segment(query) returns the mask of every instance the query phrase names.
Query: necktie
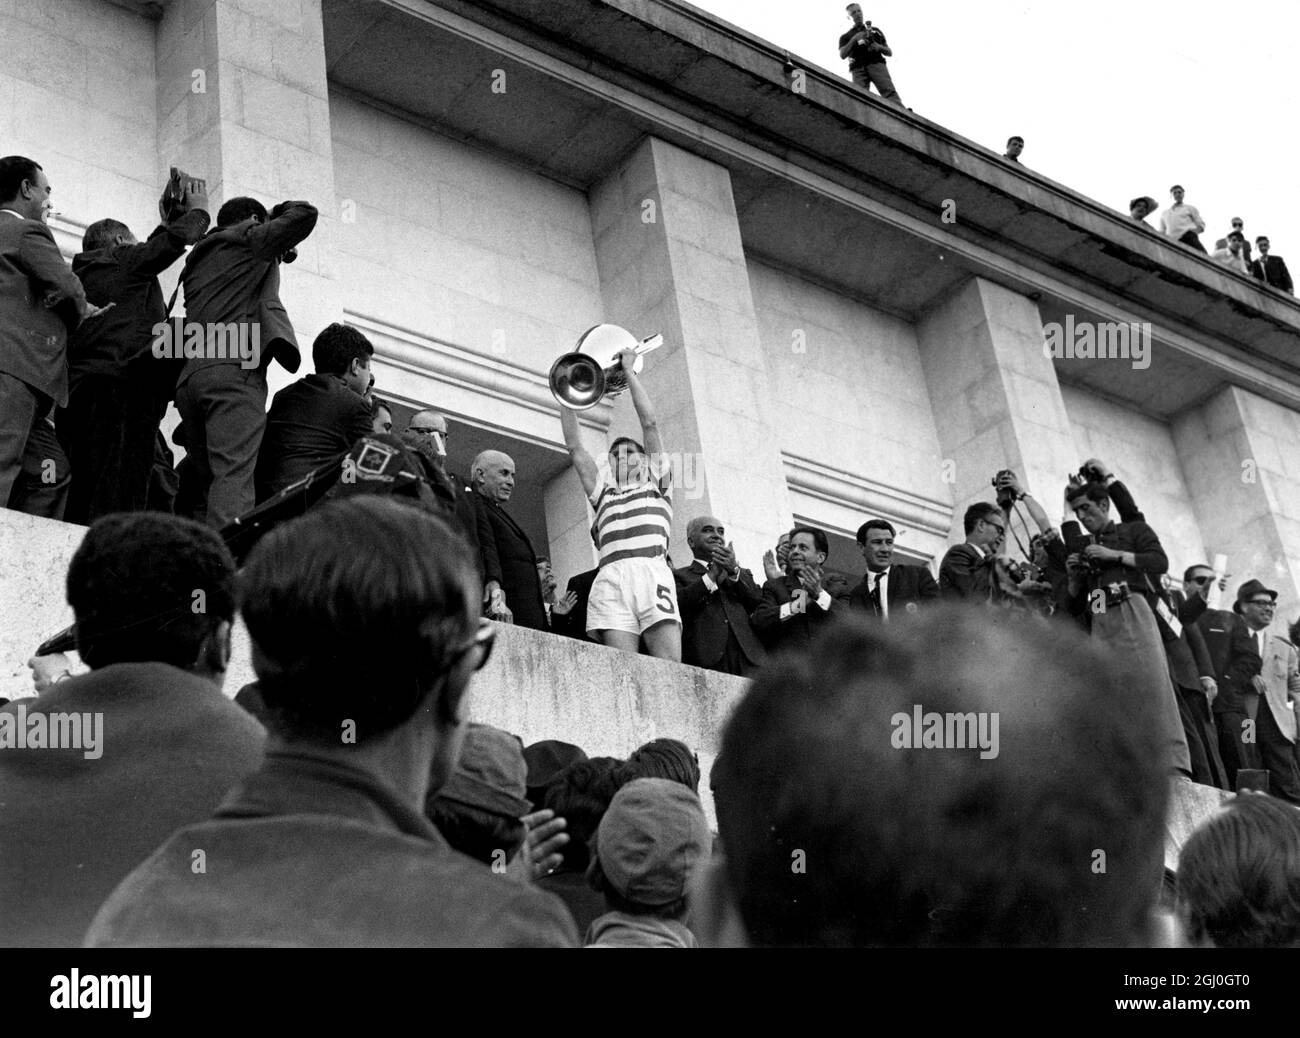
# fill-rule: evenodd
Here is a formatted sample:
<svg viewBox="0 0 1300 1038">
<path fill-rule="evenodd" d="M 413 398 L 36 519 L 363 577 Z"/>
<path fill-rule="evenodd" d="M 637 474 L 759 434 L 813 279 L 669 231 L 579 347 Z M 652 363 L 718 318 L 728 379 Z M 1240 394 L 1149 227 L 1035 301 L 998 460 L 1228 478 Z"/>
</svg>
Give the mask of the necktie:
<svg viewBox="0 0 1300 1038">
<path fill-rule="evenodd" d="M 882 610 L 880 592 L 880 584 L 884 574 L 878 573 L 874 575 L 874 581 L 871 588 L 870 595 L 875 615 L 878 616 L 882 615 Z"/>
</svg>

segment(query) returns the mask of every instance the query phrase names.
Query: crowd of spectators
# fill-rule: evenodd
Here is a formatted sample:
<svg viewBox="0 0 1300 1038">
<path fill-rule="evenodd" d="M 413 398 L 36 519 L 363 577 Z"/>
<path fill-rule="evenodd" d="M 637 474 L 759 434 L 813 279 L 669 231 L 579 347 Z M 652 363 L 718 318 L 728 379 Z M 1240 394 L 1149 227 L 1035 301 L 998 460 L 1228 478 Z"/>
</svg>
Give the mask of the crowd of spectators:
<svg viewBox="0 0 1300 1038">
<path fill-rule="evenodd" d="M 512 511 L 517 466 L 503 450 L 482 450 L 464 474 L 448 471 L 448 418 L 425 408 L 396 430 L 393 406 L 375 396 L 372 343 L 355 328 L 330 324 L 312 342 L 313 371 L 267 400 L 268 363 L 299 369 L 300 350 L 279 293 L 279 268 L 312 233 L 318 213 L 308 201 L 227 200 L 211 224 L 205 182 L 174 170 L 159 205 L 162 222 L 143 243 L 111 217 L 92 223 L 70 268 L 45 223 L 52 187 L 38 163 L 11 155 L 0 169 L 0 497 L 12 508 L 89 525 L 65 583 L 84 674 L 33 660 L 38 696 L 0 707 L 0 719 L 103 714 L 105 755 L 38 746 L 0 748 L 0 943 L 43 945 L 461 945 L 591 947 L 731 945 L 1135 945 L 1153 942 L 1171 920 L 1190 945 L 1300 944 L 1300 915 L 1289 892 L 1300 879 L 1300 653 L 1273 624 L 1278 593 L 1254 575 L 1236 586 L 1232 611 L 1209 608 L 1210 589 L 1226 577 L 1196 564 L 1172 587 L 1167 553 L 1128 489 L 1096 458 L 1065 486 L 1059 525 L 1009 469 L 995 475 L 995 499 L 972 505 L 938 569 L 894 559 L 898 529 L 877 517 L 857 529 L 863 576 L 830 571 L 827 531 L 796 523 L 763 558 L 761 580 L 740 564 L 722 516 L 696 515 L 686 525 L 690 564 L 672 567 L 673 474 L 654 408 L 629 349 L 617 358 L 642 432 L 592 457 L 573 411 L 560 409 L 569 458 L 592 510 L 596 566 L 561 583 Z M 718 827 L 709 831 L 697 754 L 677 739 L 656 739 L 621 760 L 468 722 L 474 676 L 492 652 L 499 622 L 754 679 L 727 726 L 710 780 Z M 1171 776 L 1244 793 L 1186 844 L 1174 902 L 1163 901 L 1163 822 Z M 1001 752 L 904 754 L 890 733 L 919 703 L 940 714 L 1002 718 Z M 901 105 L 883 60 L 893 52 L 855 3 L 841 47 L 858 83 Z M 1213 259 L 1290 293 L 1287 266 L 1236 220 Z M 257 679 L 232 699 L 222 693 L 237 610 L 249 630 Z M 1204 223 L 1176 185 L 1160 230 L 1201 251 Z M 158 276 L 183 259 L 184 320 L 173 319 Z M 159 429 L 170 401 L 180 413 L 178 467 Z M 1117 865 L 1100 875 L 1088 865 L 1098 847 Z M 1139 221 L 1156 206 L 1143 197 L 1131 206 Z M 1024 139 L 1012 137 L 1005 158 L 1018 162 Z"/>
<path fill-rule="evenodd" d="M 325 504 L 268 532 L 240 570 L 220 537 L 204 523 L 150 512 L 113 515 L 93 523 L 66 574 L 80 654 L 92 669 L 0 710 L 0 728 L 87 711 L 104 717 L 103 755 L 41 744 L 0 749 L 0 944 L 63 947 L 333 946 L 688 947 L 793 946 L 1294 946 L 1300 943 L 1300 813 L 1282 800 L 1247 791 L 1210 818 L 1187 840 L 1173 881 L 1163 865 L 1170 753 L 1158 697 L 1136 694 L 1130 659 L 1108 641 L 1017 609 L 934 600 L 933 583 L 890 563 L 889 530 L 877 525 L 864 533 L 864 552 L 888 574 L 860 589 L 873 609 L 769 660 L 727 721 L 709 781 L 717 827 L 704 812 L 698 755 L 678 739 L 657 738 L 623 758 L 593 756 L 558 739 L 528 744 L 495 727 L 470 722 L 476 672 L 489 660 L 497 626 L 480 616 L 481 584 L 456 532 L 435 514 L 394 496 L 366 495 Z M 962 741 L 899 747 L 897 727 L 921 707 L 944 719 L 991 718 L 1000 732 L 990 755 Z M 222 692 L 236 611 L 249 629 L 257 680 L 232 703 Z M 959 580 L 1014 598 L 1014 578 L 963 557 Z M 790 537 L 803 591 L 816 581 L 816 538 Z M 985 558 L 1001 539 L 968 541 Z M 209 609 L 190 609 L 195 589 L 206 593 Z"/>
</svg>

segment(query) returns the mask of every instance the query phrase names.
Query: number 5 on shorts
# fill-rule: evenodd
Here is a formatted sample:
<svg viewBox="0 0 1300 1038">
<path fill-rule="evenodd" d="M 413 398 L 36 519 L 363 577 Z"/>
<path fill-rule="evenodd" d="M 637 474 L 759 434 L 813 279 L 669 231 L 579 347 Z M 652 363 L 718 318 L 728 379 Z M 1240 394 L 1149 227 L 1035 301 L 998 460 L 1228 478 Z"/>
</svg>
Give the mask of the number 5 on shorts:
<svg viewBox="0 0 1300 1038">
<path fill-rule="evenodd" d="M 659 610 L 670 615 L 675 615 L 675 608 L 671 589 L 663 585 L 658 585 L 657 590 L 657 595 L 658 601 L 657 606 Z"/>
</svg>

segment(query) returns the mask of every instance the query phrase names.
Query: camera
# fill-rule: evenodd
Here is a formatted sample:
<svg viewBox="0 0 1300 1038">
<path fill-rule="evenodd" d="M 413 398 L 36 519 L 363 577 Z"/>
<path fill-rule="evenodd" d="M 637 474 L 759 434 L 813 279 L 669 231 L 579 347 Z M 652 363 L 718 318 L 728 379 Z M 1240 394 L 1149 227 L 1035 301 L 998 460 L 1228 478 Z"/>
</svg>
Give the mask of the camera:
<svg viewBox="0 0 1300 1038">
<path fill-rule="evenodd" d="M 1008 512 L 1019 497 L 1012 488 L 999 486 L 1000 481 L 1007 477 L 1014 477 L 1014 472 L 1010 470 L 999 470 L 991 480 L 991 484 L 997 492 L 996 498 L 998 506 Z"/>
</svg>

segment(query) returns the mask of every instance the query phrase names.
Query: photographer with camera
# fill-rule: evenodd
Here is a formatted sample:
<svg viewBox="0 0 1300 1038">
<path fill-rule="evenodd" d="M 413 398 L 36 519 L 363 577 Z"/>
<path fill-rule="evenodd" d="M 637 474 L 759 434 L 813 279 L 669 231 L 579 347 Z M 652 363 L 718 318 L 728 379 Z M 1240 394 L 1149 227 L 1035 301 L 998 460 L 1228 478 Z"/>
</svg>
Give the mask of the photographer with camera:
<svg viewBox="0 0 1300 1038">
<path fill-rule="evenodd" d="M 64 520 L 85 525 L 108 513 L 146 510 L 157 435 L 166 408 L 174 393 L 179 364 L 173 360 L 155 358 L 151 352 L 155 326 L 166 319 L 166 305 L 158 275 L 173 265 L 207 231 L 210 221 L 206 182 L 174 168 L 158 203 L 162 222 L 142 244 L 126 224 L 108 217 L 90 224 L 83 238 L 83 249 L 71 264 L 91 302 L 111 309 L 100 320 L 84 323 L 70 336 L 68 358 L 70 388 L 68 405 L 58 413 L 57 431 L 74 473 Z"/>
<path fill-rule="evenodd" d="M 260 352 L 256 365 L 248 369 L 239 353 L 205 349 L 203 357 L 187 358 L 177 382 L 176 401 L 188 436 L 188 487 L 182 486 L 182 496 L 195 502 L 193 517 L 218 529 L 255 507 L 255 466 L 266 426 L 267 368 L 274 357 L 292 374 L 299 369 L 301 358 L 292 326 L 279 296 L 280 264 L 296 258 L 295 246 L 309 236 L 317 222 L 318 210 L 306 201 L 284 201 L 268 212 L 255 198 L 237 197 L 224 202 L 217 214 L 217 225 L 192 250 L 181 276 L 185 297 L 187 323 L 204 325 L 211 343 L 214 329 L 245 326 Z"/>
<path fill-rule="evenodd" d="M 1101 639 L 1123 667 L 1136 694 L 1150 699 L 1162 729 L 1170 768 L 1191 777 L 1191 765 L 1187 738 L 1164 650 L 1156 609 L 1167 610 L 1150 581 L 1168 571 L 1168 559 L 1155 532 L 1142 520 L 1114 522 L 1110 517 L 1111 495 L 1105 480 L 1091 479 L 1068 490 L 1067 503 L 1088 535 L 1067 540 L 1068 605 L 1071 613 L 1081 618 L 1093 637 Z M 1088 476 L 1100 474 L 1085 464 Z"/>
<path fill-rule="evenodd" d="M 839 57 L 850 60 L 850 72 L 855 83 L 867 92 L 874 83 L 882 99 L 902 106 L 902 102 L 894 86 L 885 59 L 893 54 L 882 31 L 869 21 L 864 21 L 861 6 L 855 2 L 847 5 L 846 10 L 854 24 L 852 28 L 839 37 Z"/>
</svg>

